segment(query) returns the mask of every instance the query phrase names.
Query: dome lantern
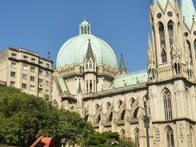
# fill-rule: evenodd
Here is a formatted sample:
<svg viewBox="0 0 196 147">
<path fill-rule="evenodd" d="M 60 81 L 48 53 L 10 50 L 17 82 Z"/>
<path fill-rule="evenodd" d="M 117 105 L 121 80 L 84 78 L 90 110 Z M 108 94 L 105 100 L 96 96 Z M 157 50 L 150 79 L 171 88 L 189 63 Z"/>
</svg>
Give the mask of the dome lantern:
<svg viewBox="0 0 196 147">
<path fill-rule="evenodd" d="M 87 34 L 91 34 L 91 26 L 88 22 L 84 20 L 80 25 L 80 30 L 79 31 L 80 35 Z"/>
</svg>

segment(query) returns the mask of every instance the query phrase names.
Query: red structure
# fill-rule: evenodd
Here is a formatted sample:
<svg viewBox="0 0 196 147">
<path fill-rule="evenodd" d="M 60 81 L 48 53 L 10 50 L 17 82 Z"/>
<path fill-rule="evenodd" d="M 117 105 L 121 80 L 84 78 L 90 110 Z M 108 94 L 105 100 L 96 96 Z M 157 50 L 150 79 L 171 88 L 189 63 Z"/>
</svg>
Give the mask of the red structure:
<svg viewBox="0 0 196 147">
<path fill-rule="evenodd" d="M 29 147 L 37 147 L 35 146 L 39 144 L 39 147 L 55 147 L 54 144 L 53 139 L 48 137 L 41 136 Z"/>
</svg>

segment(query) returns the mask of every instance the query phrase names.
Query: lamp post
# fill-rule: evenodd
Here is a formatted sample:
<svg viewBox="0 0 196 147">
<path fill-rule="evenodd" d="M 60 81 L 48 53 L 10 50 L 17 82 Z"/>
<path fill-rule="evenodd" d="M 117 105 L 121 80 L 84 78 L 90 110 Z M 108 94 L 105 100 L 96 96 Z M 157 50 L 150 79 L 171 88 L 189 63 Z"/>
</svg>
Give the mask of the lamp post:
<svg viewBox="0 0 196 147">
<path fill-rule="evenodd" d="M 147 103 L 146 105 L 147 101 L 147 97 L 145 95 L 143 99 L 144 101 L 144 114 L 143 118 L 144 122 L 144 126 L 146 129 L 146 137 L 147 147 L 150 147 L 149 134 L 149 118 L 147 110 Z"/>
</svg>

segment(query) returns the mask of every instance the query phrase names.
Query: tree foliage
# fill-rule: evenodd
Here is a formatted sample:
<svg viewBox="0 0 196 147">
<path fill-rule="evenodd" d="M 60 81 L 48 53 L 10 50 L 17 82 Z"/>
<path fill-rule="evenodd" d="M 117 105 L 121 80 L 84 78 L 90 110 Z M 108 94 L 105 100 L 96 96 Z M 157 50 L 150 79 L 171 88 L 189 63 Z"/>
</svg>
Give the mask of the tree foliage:
<svg viewBox="0 0 196 147">
<path fill-rule="evenodd" d="M 93 127 L 83 119 L 81 118 L 79 114 L 64 110 L 60 110 L 53 107 L 49 102 L 44 100 L 41 98 L 30 95 L 27 94 L 18 89 L 10 87 L 0 87 L 0 144 L 4 144 L 20 146 L 29 146 L 40 136 L 54 137 L 55 146 L 59 147 L 63 139 L 65 143 L 76 144 L 81 144 L 87 138 L 90 133 L 94 132 Z"/>
<path fill-rule="evenodd" d="M 89 138 L 86 141 L 84 145 L 84 147 L 135 147 L 135 145 L 133 141 L 125 138 L 120 138 L 119 134 L 117 132 L 113 132 L 109 131 L 108 132 L 98 133 L 91 134 Z"/>
</svg>

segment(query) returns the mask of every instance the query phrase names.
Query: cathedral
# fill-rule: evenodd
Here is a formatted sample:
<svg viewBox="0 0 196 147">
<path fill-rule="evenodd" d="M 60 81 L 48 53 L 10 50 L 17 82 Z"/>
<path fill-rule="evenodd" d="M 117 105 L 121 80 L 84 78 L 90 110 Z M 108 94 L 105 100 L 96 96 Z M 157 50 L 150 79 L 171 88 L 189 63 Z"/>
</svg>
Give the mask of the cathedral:
<svg viewBox="0 0 196 147">
<path fill-rule="evenodd" d="M 119 65 L 114 52 L 110 45 L 103 40 L 95 36 L 91 32 L 92 27 L 85 19 L 79 26 L 79 35 L 69 39 L 63 44 L 58 53 L 52 81 L 52 102 L 54 106 L 77 112 L 86 120 L 92 123 L 97 132 L 110 131 L 119 132 L 121 136 L 134 141 L 137 147 L 195 147 L 196 145 L 196 50 L 196 34 L 195 7 L 192 0 L 153 0 L 150 5 L 150 17 L 151 31 L 148 42 L 148 54 L 146 70 L 138 72 L 128 73 L 122 54 Z"/>
</svg>

